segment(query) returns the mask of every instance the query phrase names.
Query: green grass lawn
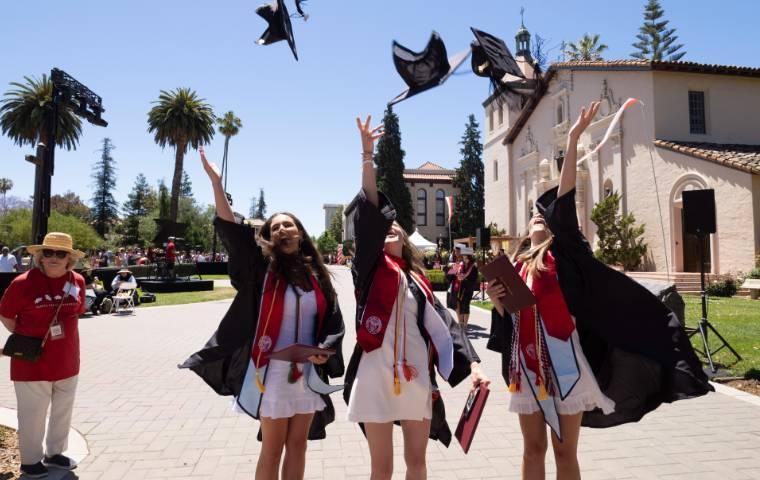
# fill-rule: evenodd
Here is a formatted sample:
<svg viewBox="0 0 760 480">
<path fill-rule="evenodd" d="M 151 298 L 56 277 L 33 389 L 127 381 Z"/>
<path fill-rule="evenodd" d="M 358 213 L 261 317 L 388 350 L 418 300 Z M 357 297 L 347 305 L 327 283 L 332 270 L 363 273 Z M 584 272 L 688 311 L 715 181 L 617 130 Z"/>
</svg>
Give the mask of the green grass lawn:
<svg viewBox="0 0 760 480">
<path fill-rule="evenodd" d="M 755 378 L 760 378 L 760 301 L 755 301 L 742 298 L 724 298 L 710 297 L 708 301 L 708 318 L 711 323 L 742 357 L 742 361 L 737 362 L 729 350 L 724 348 L 714 356 L 714 361 L 725 366 L 729 374 L 735 376 L 749 376 Z M 683 296 L 686 306 L 686 327 L 695 327 L 701 316 L 701 304 L 699 296 Z M 492 305 L 490 302 L 472 301 L 473 305 L 490 310 Z M 692 345 L 701 349 L 701 338 L 698 334 L 692 338 Z M 716 336 L 708 336 L 712 350 L 717 349 Z"/>
<path fill-rule="evenodd" d="M 216 288 L 212 291 L 190 292 L 166 293 L 156 293 L 156 303 L 140 304 L 139 309 L 157 306 L 176 305 L 203 302 L 227 299 L 234 297 L 236 289 L 229 287 L 223 288 Z"/>
<path fill-rule="evenodd" d="M 202 279 L 205 280 L 228 280 L 230 275 L 226 274 L 210 274 L 208 275 L 202 275 Z"/>
</svg>

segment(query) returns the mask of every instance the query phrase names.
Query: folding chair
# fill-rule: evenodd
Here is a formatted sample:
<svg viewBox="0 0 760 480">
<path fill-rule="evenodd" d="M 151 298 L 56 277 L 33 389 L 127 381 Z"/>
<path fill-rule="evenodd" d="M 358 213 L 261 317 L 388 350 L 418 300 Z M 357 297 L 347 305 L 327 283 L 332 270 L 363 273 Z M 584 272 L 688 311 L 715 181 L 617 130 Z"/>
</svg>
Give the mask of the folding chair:
<svg viewBox="0 0 760 480">
<path fill-rule="evenodd" d="M 129 283 L 124 283 L 119 286 L 117 293 L 112 297 L 113 303 L 111 313 L 129 312 L 133 312 L 135 307 L 134 302 L 134 296 L 137 286 L 137 285 Z"/>
</svg>

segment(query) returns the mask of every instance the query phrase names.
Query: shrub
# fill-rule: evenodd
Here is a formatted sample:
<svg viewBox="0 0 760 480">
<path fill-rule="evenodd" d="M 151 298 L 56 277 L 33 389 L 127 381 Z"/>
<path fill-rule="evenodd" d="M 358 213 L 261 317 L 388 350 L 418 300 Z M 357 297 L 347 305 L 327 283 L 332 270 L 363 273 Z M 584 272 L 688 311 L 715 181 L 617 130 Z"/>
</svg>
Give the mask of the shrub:
<svg viewBox="0 0 760 480">
<path fill-rule="evenodd" d="M 719 281 L 714 282 L 707 286 L 706 290 L 707 296 L 724 297 L 730 297 L 734 296 L 737 292 L 737 286 L 736 281 L 732 278 L 726 278 L 725 280 Z"/>
<path fill-rule="evenodd" d="M 756 279 L 760 279 L 760 268 L 755 268 L 748 273 L 745 278 Z"/>
<path fill-rule="evenodd" d="M 444 272 L 440 270 L 431 269 L 426 271 L 426 275 L 433 287 L 433 290 L 438 291 L 446 291 L 446 281 Z"/>
</svg>

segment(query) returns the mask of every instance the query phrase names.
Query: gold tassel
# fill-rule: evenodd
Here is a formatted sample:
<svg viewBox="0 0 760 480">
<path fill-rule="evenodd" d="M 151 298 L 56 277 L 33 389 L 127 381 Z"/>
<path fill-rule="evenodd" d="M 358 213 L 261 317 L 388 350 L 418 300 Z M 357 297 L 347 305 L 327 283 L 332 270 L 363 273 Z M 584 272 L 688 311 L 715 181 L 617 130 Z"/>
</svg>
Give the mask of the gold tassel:
<svg viewBox="0 0 760 480">
<path fill-rule="evenodd" d="M 519 391 L 518 386 L 516 383 L 512 382 L 509 384 L 508 391 L 511 393 L 515 393 Z"/>
<path fill-rule="evenodd" d="M 255 378 L 257 387 L 261 393 L 264 393 L 266 389 L 260 378 L 259 371 L 257 368 Z"/>
<path fill-rule="evenodd" d="M 401 391 L 400 381 L 398 377 L 395 377 L 394 380 L 394 393 L 396 396 L 400 395 Z"/>
<path fill-rule="evenodd" d="M 547 391 L 543 382 L 541 382 L 539 386 L 538 399 L 540 401 L 542 401 L 548 399 L 548 395 Z"/>
</svg>

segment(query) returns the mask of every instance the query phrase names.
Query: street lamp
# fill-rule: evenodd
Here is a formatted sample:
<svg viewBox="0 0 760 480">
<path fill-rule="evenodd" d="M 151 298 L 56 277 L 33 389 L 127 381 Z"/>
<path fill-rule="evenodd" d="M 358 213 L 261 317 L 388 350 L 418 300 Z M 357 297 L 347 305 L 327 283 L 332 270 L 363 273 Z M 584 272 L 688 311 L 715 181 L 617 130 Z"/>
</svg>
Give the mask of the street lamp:
<svg viewBox="0 0 760 480">
<path fill-rule="evenodd" d="M 50 212 L 51 178 L 54 173 L 55 146 L 58 132 L 59 108 L 66 108 L 96 126 L 106 127 L 108 123 L 100 117 L 105 110 L 102 106 L 102 98 L 62 70 L 55 68 L 51 70 L 52 94 L 52 109 L 49 120 L 47 136 L 50 145 L 38 144 L 35 158 L 27 154 L 26 160 L 36 164 L 32 227 L 32 243 L 41 243 L 47 231 Z"/>
</svg>

